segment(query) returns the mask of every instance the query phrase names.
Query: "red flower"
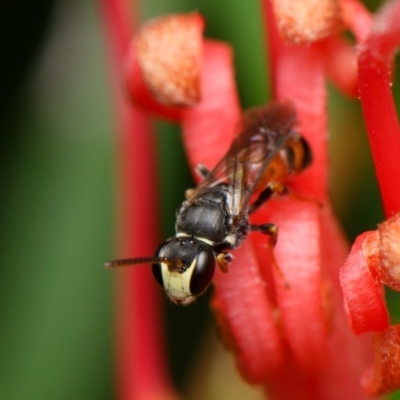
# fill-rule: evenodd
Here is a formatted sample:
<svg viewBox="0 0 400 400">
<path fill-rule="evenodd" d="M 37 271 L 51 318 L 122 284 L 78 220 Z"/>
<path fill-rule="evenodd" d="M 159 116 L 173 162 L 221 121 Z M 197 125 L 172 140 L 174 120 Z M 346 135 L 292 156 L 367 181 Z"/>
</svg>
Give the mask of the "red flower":
<svg viewBox="0 0 400 400">
<path fill-rule="evenodd" d="M 363 384 L 369 394 L 377 394 L 389 392 L 400 387 L 400 361 L 397 353 L 400 346 L 399 325 L 389 326 L 387 309 L 385 305 L 382 282 L 396 290 L 400 289 L 400 276 L 396 273 L 400 260 L 398 245 L 399 235 L 400 201 L 400 190 L 398 185 L 393 185 L 393 176 L 399 176 L 400 166 L 398 159 L 400 152 L 400 129 L 391 89 L 391 78 L 392 60 L 395 49 L 400 45 L 400 1 L 390 1 L 375 16 L 368 34 L 359 34 L 360 49 L 358 58 L 359 80 L 359 91 L 370 144 L 385 213 L 387 217 L 394 216 L 381 224 L 377 232 L 366 232 L 358 237 L 341 271 L 341 280 L 350 321 L 354 332 L 358 334 L 365 332 L 381 332 L 375 335 L 375 363 L 365 375 Z M 360 25 L 356 13 L 353 17 L 355 27 Z"/>
<path fill-rule="evenodd" d="M 128 257 L 143 251 L 152 254 L 157 243 L 157 233 L 155 228 L 158 224 L 155 187 L 154 154 L 153 136 L 148 119 L 144 113 L 126 101 L 125 91 L 120 83 L 120 77 L 123 72 L 123 65 L 133 29 L 130 10 L 126 1 L 103 0 L 102 5 L 109 54 L 113 93 L 117 117 L 117 133 L 119 188 L 119 255 Z M 177 398 L 171 386 L 165 365 L 165 357 L 162 330 L 162 314 L 160 310 L 160 295 L 152 281 L 148 269 L 134 268 L 118 271 L 116 286 L 116 325 L 115 329 L 116 355 L 116 383 L 117 397 L 121 399 L 150 399 L 171 400 Z M 136 196 L 140 189 L 141 196 Z"/>
<path fill-rule="evenodd" d="M 367 367 L 373 364 L 373 345 L 369 335 L 355 336 L 347 322 L 349 316 L 354 332 L 384 331 L 375 341 L 376 369 L 365 374 L 363 384 L 368 393 L 375 394 L 394 389 L 399 383 L 394 372 L 390 375 L 393 379 L 384 379 L 385 372 L 395 370 L 384 356 L 397 350 L 397 329 L 386 331 L 388 319 L 383 297 L 375 275 L 365 270 L 369 260 L 361 252 L 361 240 L 356 242 L 342 271 L 341 281 L 347 306 L 345 312 L 338 271 L 345 260 L 348 248 L 331 210 L 327 192 L 328 163 L 327 159 L 326 78 L 330 77 L 345 94 L 354 96 L 358 84 L 372 145 L 383 197 L 388 189 L 393 196 L 383 202 L 389 214 L 398 210 L 399 195 L 387 185 L 400 164 L 393 162 L 393 156 L 399 148 L 398 125 L 388 90 L 388 57 L 396 43 L 391 35 L 398 35 L 399 1 L 394 2 L 378 17 L 368 37 L 371 19 L 369 13 L 357 1 L 343 0 L 340 8 L 332 0 L 323 0 L 316 8 L 306 1 L 293 9 L 288 2 L 276 2 L 275 15 L 268 1 L 263 2 L 272 67 L 274 97 L 279 100 L 289 99 L 296 104 L 299 128 L 312 147 L 313 163 L 304 173 L 286 182 L 295 195 L 272 200 L 255 215 L 251 222 L 273 222 L 279 226 L 279 239 L 272 253 L 280 270 L 274 266 L 263 235 L 255 233 L 237 250 L 228 274 L 216 273 L 212 306 L 224 340 L 234 352 L 239 370 L 248 382 L 262 384 L 271 399 L 288 399 L 296 393 L 296 399 L 362 399 L 368 397 L 359 382 Z M 240 113 L 234 78 L 231 49 L 227 44 L 202 38 L 203 20 L 197 13 L 187 15 L 169 16 L 155 21 L 138 31 L 130 47 L 126 68 L 126 80 L 129 94 L 135 105 L 145 111 L 181 122 L 185 147 L 192 167 L 200 162 L 211 168 L 216 164 L 231 142 Z M 138 156 L 141 162 L 149 159 L 150 145 L 142 136 L 150 136 L 139 128 L 134 145 L 127 136 L 121 142 L 122 160 L 129 160 L 128 152 L 140 150 Z M 170 393 L 159 365 L 153 364 L 148 371 L 148 382 L 156 382 L 166 398 Z M 124 20 L 118 1 L 105 0 L 116 33 Z M 138 111 L 128 111 L 125 103 L 121 122 L 131 129 L 139 122 L 143 127 L 143 115 Z M 128 399 L 131 392 L 129 381 L 137 376 L 137 366 L 128 358 L 122 392 Z M 359 53 L 337 33 L 344 27 L 351 29 L 363 47 Z M 121 325 L 122 346 L 129 349 L 132 326 Z M 140 218 L 152 218 L 138 215 L 150 205 L 142 208 L 136 203 L 135 213 L 131 213 L 131 230 Z M 379 126 L 376 98 L 384 98 L 382 108 L 388 116 Z M 120 37 L 118 57 L 127 49 L 127 34 L 120 31 Z M 378 128 L 391 138 L 387 145 L 377 138 Z M 122 194 L 125 201 L 135 203 L 138 199 L 129 191 Z M 144 351 L 156 337 L 139 338 Z M 145 170 L 140 166 L 126 165 L 126 171 Z M 155 312 L 145 329 L 154 329 Z M 147 224 L 143 219 L 139 241 L 147 234 L 142 228 Z M 143 298 L 131 299 L 132 308 Z M 130 309 L 124 308 L 123 318 L 127 318 Z M 140 250 L 152 252 L 145 243 Z M 378 47 L 383 58 L 375 58 Z M 129 215 L 129 203 L 122 208 Z M 277 20 L 281 33 L 274 27 Z M 137 321 L 147 320 L 142 314 Z M 284 43 L 282 37 L 293 43 Z M 359 77 L 356 66 L 358 56 Z"/>
</svg>

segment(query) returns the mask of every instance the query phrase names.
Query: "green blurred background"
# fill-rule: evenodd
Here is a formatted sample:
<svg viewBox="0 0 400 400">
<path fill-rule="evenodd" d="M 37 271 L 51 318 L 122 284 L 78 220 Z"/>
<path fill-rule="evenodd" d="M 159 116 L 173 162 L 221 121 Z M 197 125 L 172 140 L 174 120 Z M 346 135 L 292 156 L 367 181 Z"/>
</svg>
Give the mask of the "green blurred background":
<svg viewBox="0 0 400 400">
<path fill-rule="evenodd" d="M 113 254 L 115 156 L 111 99 L 109 93 L 102 29 L 97 2 L 80 0 L 15 0 L 0 4 L 0 20 L 2 59 L 0 66 L 0 127 L 1 137 L 0 200 L 0 400 L 61 399 L 112 399 L 112 274 L 101 266 Z M 330 187 L 335 208 L 350 240 L 366 229 L 374 229 L 383 217 L 359 103 L 345 99 L 331 86 L 329 103 L 332 169 Z M 145 18 L 166 13 L 199 10 L 204 14 L 207 22 L 206 35 L 228 41 L 233 44 L 239 93 L 244 108 L 263 103 L 269 98 L 268 74 L 258 2 L 177 0 L 171 1 L 142 0 L 141 13 Z M 165 303 L 168 327 L 166 331 L 169 348 L 171 373 L 176 386 L 183 391 L 198 357 L 202 341 L 209 329 L 211 319 L 205 296 L 194 306 L 184 309 Z M 161 180 L 162 227 L 164 237 L 173 234 L 175 210 L 182 200 L 184 190 L 193 184 L 184 158 L 178 127 L 157 121 L 158 150 Z M 397 294 L 390 293 L 392 315 L 398 323 Z M 183 329 L 186 333 L 187 343 L 174 333 Z M 394 89 L 400 105 L 399 84 Z"/>
</svg>

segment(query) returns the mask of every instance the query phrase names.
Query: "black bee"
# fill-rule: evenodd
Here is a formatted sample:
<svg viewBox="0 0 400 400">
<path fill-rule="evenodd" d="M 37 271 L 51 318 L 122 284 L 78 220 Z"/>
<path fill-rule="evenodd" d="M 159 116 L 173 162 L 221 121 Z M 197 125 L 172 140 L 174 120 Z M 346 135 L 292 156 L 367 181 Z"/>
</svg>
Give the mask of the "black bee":
<svg viewBox="0 0 400 400">
<path fill-rule="evenodd" d="M 275 193 L 284 195 L 287 191 L 282 181 L 292 174 L 302 171 L 311 161 L 311 152 L 308 144 L 295 129 L 296 113 L 293 103 L 272 102 L 265 106 L 247 111 L 241 121 L 239 133 L 234 139 L 229 149 L 213 170 L 209 171 L 201 164 L 196 168 L 204 180 L 195 188 L 187 190 L 186 199 L 176 213 L 175 237 L 170 238 L 159 247 L 154 257 L 110 261 L 105 266 L 110 267 L 135 264 L 151 263 L 154 277 L 174 303 L 181 305 L 188 305 L 207 289 L 213 278 L 216 264 L 225 273 L 232 258 L 230 250 L 238 247 L 251 230 L 268 234 L 270 244 L 275 245 L 278 230 L 275 224 L 252 225 L 249 221 L 249 216 Z M 254 194 L 258 195 L 252 203 L 251 199 Z"/>
</svg>

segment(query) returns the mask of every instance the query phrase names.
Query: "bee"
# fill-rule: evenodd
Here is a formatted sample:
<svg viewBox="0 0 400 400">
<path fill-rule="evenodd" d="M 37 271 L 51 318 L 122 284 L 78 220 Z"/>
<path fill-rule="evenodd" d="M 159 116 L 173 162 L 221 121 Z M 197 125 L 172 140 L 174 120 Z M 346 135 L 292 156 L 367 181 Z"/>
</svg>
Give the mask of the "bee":
<svg viewBox="0 0 400 400">
<path fill-rule="evenodd" d="M 233 256 L 229 251 L 238 247 L 251 231 L 259 231 L 269 236 L 269 243 L 272 247 L 277 241 L 278 227 L 272 223 L 257 225 L 250 223 L 249 216 L 275 194 L 279 195 L 288 193 L 283 181 L 289 176 L 300 172 L 310 164 L 312 158 L 310 148 L 306 141 L 296 130 L 296 111 L 292 102 L 280 102 L 274 101 L 262 107 L 248 110 L 241 119 L 238 132 L 226 154 L 210 172 L 204 165 L 197 165 L 197 171 L 203 179 L 197 187 L 186 191 L 186 198 L 176 213 L 175 236 L 167 240 L 159 246 L 154 257 L 138 258 L 109 261 L 105 267 L 113 267 L 134 264 L 152 264 L 152 271 L 156 280 L 164 289 L 171 300 L 178 305 L 188 305 L 206 290 L 213 278 L 216 266 L 226 273 Z"/>
</svg>

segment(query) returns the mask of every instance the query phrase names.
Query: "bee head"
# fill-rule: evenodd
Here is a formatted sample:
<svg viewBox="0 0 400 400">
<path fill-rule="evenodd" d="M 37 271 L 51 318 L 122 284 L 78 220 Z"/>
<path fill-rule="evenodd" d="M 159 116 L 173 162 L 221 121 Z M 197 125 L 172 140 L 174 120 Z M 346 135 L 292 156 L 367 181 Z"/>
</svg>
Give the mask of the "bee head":
<svg viewBox="0 0 400 400">
<path fill-rule="evenodd" d="M 211 282 L 215 271 L 215 252 L 212 247 L 201 241 L 191 237 L 176 237 L 170 239 L 162 244 L 156 252 L 155 258 L 160 260 L 152 264 L 152 268 L 153 274 L 157 282 L 163 287 L 167 294 L 173 302 L 179 305 L 187 305 L 194 301 L 197 297 L 204 292 Z"/>
</svg>

